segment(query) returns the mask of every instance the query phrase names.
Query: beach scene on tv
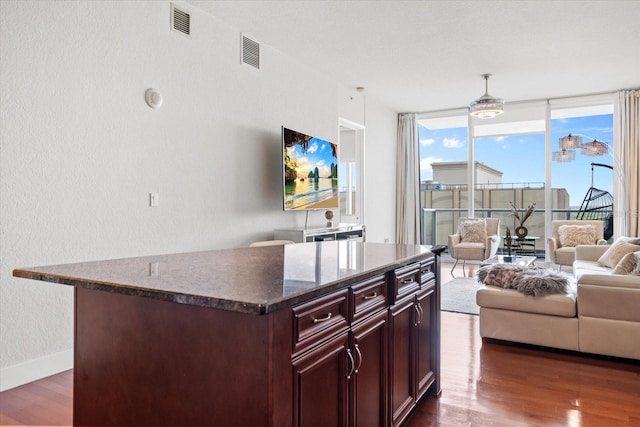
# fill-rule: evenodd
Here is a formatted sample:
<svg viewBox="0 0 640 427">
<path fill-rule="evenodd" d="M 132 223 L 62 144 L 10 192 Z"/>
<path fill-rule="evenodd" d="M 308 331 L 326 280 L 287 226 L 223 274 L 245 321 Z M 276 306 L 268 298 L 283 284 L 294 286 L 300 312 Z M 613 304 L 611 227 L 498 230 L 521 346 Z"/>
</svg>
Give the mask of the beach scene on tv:
<svg viewBox="0 0 640 427">
<path fill-rule="evenodd" d="M 337 145 L 321 139 L 290 130 L 285 128 L 283 132 L 284 160 L 284 210 L 335 209 L 339 208 L 338 183 L 338 158 Z"/>
</svg>

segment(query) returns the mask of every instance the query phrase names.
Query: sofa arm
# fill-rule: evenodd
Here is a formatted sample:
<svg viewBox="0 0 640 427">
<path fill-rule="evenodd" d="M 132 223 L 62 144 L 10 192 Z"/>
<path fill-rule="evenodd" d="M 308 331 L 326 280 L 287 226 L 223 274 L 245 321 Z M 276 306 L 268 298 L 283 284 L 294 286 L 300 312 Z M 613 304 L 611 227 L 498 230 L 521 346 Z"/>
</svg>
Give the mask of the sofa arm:
<svg viewBox="0 0 640 427">
<path fill-rule="evenodd" d="M 575 254 L 575 260 L 593 261 L 597 261 L 606 251 L 611 245 L 580 245 L 576 247 Z"/>
<path fill-rule="evenodd" d="M 455 251 L 455 250 L 454 246 L 460 243 L 461 239 L 460 235 L 458 234 L 448 235 L 448 248 L 449 254 L 453 256 Z"/>
<path fill-rule="evenodd" d="M 558 248 L 557 242 L 555 238 L 553 237 L 548 237 L 547 240 L 547 244 L 549 257 L 551 261 L 551 262 L 556 263 L 556 255 L 555 253 Z"/>
<path fill-rule="evenodd" d="M 578 289 L 578 299 L 577 304 L 578 312 L 578 316 L 582 316 L 613 320 L 619 320 L 633 322 L 640 322 L 640 292 L 640 279 L 635 287 L 619 287 L 614 285 L 608 286 L 583 284 L 579 284 Z"/>
<path fill-rule="evenodd" d="M 589 272 L 578 275 L 577 280 L 578 286 L 582 285 L 599 286 L 606 288 L 611 287 L 628 288 L 636 290 L 640 293 L 640 276 L 616 274 L 598 273 L 587 273 Z"/>
</svg>

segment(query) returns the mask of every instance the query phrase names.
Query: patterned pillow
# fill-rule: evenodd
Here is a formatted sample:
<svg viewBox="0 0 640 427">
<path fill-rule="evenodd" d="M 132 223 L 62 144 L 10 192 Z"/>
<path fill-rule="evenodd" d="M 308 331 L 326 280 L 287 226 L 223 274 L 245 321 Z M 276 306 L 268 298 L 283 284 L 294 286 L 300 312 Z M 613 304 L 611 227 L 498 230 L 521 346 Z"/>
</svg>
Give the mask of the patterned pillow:
<svg viewBox="0 0 640 427">
<path fill-rule="evenodd" d="M 596 244 L 596 230 L 594 225 L 561 225 L 558 229 L 560 243 L 562 247 L 574 247 L 580 245 Z"/>
<path fill-rule="evenodd" d="M 632 275 L 640 275 L 640 251 L 636 251 L 638 252 L 629 253 L 623 256 L 623 257 L 618 263 L 612 272 L 613 274 Z"/>
<path fill-rule="evenodd" d="M 616 266 L 626 254 L 638 251 L 640 251 L 640 238 L 620 237 L 606 251 L 598 260 L 597 262 L 602 265 L 611 268 L 615 268 Z"/>
<path fill-rule="evenodd" d="M 484 219 L 480 218 L 471 218 L 464 220 L 460 221 L 458 229 L 458 233 L 460 236 L 462 242 L 473 243 L 482 243 L 486 242 L 487 236 L 486 227 L 486 223 Z"/>
</svg>

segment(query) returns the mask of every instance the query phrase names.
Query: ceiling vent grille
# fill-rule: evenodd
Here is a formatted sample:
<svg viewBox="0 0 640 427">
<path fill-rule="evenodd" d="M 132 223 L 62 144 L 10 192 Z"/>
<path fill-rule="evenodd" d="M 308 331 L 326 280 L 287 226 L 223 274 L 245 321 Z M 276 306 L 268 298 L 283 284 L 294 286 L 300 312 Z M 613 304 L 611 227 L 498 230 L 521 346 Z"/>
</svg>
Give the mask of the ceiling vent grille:
<svg viewBox="0 0 640 427">
<path fill-rule="evenodd" d="M 260 44 L 257 42 L 243 35 L 242 36 L 242 63 L 250 65 L 258 69 L 260 68 Z"/>
<path fill-rule="evenodd" d="M 187 36 L 191 36 L 190 17 L 190 13 L 187 12 L 178 8 L 173 4 L 171 4 L 171 28 L 175 31 Z"/>
</svg>

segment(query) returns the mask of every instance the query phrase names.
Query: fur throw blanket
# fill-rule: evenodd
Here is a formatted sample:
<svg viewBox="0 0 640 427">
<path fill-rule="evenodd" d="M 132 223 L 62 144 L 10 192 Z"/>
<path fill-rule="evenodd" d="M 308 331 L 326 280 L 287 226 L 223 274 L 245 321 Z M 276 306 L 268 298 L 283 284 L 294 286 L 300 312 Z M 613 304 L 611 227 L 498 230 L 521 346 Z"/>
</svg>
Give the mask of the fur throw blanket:
<svg viewBox="0 0 640 427">
<path fill-rule="evenodd" d="M 508 289 L 514 289 L 526 295 L 535 296 L 542 296 L 551 294 L 566 293 L 569 285 L 569 281 L 567 277 L 552 270 L 547 268 L 531 267 L 525 267 L 507 264 L 496 264 L 480 268 L 477 273 L 477 280 L 485 285 L 496 286 Z"/>
</svg>

